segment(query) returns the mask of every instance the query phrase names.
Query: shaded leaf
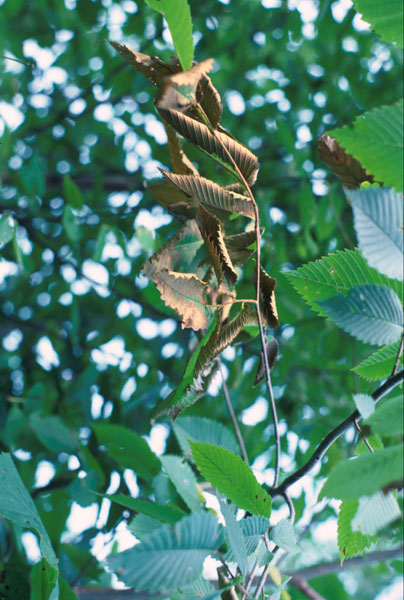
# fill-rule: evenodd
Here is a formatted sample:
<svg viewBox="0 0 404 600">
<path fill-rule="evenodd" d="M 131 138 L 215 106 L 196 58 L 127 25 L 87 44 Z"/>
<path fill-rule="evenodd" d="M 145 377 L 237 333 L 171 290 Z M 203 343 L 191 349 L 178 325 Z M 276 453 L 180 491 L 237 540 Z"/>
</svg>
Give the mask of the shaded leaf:
<svg viewBox="0 0 404 600">
<path fill-rule="evenodd" d="M 250 231 L 228 236 L 225 237 L 224 241 L 232 261 L 234 265 L 244 265 L 256 250 L 256 233 L 254 229 Z"/>
<path fill-rule="evenodd" d="M 147 4 L 154 9 L 161 13 L 163 12 L 163 8 L 162 1 L 160 0 L 145 0 L 146 4 Z"/>
<path fill-rule="evenodd" d="M 382 181 L 387 187 L 392 187 L 398 192 L 403 191 L 403 166 L 404 162 L 403 149 L 403 100 L 395 104 L 374 109 L 356 118 L 352 127 L 348 126 L 333 130 L 331 134 L 347 152 L 353 155 L 378 181 Z"/>
<path fill-rule="evenodd" d="M 403 478 L 403 448 L 401 443 L 378 451 L 372 454 L 363 455 L 351 460 L 341 461 L 332 471 L 321 491 L 320 497 L 336 498 L 344 500 L 356 499 L 365 495 L 371 495 L 386 486 L 394 482 L 401 482 Z"/>
<path fill-rule="evenodd" d="M 192 64 L 194 54 L 192 32 L 192 24 L 190 8 L 187 0 L 175 0 L 175 3 L 171 0 L 161 0 L 164 15 L 171 34 L 174 46 L 182 67 L 185 70 L 189 69 Z"/>
<path fill-rule="evenodd" d="M 183 223 L 187 220 L 195 218 L 198 204 L 193 198 L 183 192 L 177 187 L 168 183 L 162 183 L 159 179 L 159 182 L 150 184 L 147 186 L 147 190 L 151 192 L 155 199 L 170 213 Z"/>
<path fill-rule="evenodd" d="M 248 557 L 257 550 L 259 544 L 262 540 L 264 534 L 268 531 L 270 524 L 268 518 L 254 515 L 252 516 L 244 517 L 240 522 L 245 541 Z M 236 559 L 230 549 L 226 554 L 226 560 L 232 562 Z"/>
<path fill-rule="evenodd" d="M 78 448 L 77 442 L 74 438 L 70 429 L 64 423 L 58 415 L 51 415 L 47 416 L 34 412 L 29 417 L 29 423 L 36 436 L 49 451 L 58 453 L 63 452 L 74 453 Z"/>
<path fill-rule="evenodd" d="M 365 421 L 366 425 L 370 427 L 372 431 L 380 435 L 390 436 L 403 434 L 404 416 L 404 410 L 402 394 L 385 400 L 377 405 L 375 412 Z"/>
<path fill-rule="evenodd" d="M 110 44 L 116 49 L 126 62 L 135 68 L 135 70 L 141 73 L 152 81 L 156 85 L 161 84 L 165 77 L 179 70 L 179 65 L 177 61 L 169 63 L 163 61 L 157 57 L 153 57 L 134 50 L 124 45 L 117 42 L 111 41 Z"/>
<path fill-rule="evenodd" d="M 328 135 L 324 135 L 319 138 L 318 142 L 319 158 L 335 173 L 345 187 L 349 189 L 354 189 L 359 187 L 362 182 L 366 181 L 373 182 L 374 180 L 373 176 L 367 173 L 358 160 L 349 154 L 339 145 L 337 140 Z"/>
<path fill-rule="evenodd" d="M 371 536 L 365 535 L 358 531 L 353 531 L 351 523 L 357 511 L 359 504 L 359 500 L 355 499 L 356 500 L 344 500 L 341 504 L 339 509 L 337 525 L 337 531 L 338 547 L 340 552 L 341 566 L 345 559 L 349 558 L 358 554 L 362 554 L 366 548 L 369 548 L 376 540 L 376 538 Z"/>
<path fill-rule="evenodd" d="M 229 449 L 236 453 L 240 451 L 238 443 L 231 430 L 230 430 L 218 421 L 208 418 L 194 416 L 196 417 L 179 417 L 176 421 L 172 423 L 173 429 L 179 444 L 184 455 L 188 457 L 191 453 L 191 449 L 188 440 L 195 441 L 202 441 Z"/>
<path fill-rule="evenodd" d="M 182 498 L 192 512 L 200 512 L 202 509 L 201 500 L 198 491 L 196 478 L 190 466 L 180 456 L 164 455 L 160 459 L 165 471 L 175 487 L 178 493 Z"/>
<path fill-rule="evenodd" d="M 397 193 L 390 189 L 384 188 L 372 188 L 346 192 L 353 208 L 355 228 L 358 239 L 359 248 L 369 265 L 385 275 L 403 281 L 404 242 L 403 233 L 403 194 Z"/>
<path fill-rule="evenodd" d="M 166 305 L 174 309 L 180 316 L 182 320 L 181 325 L 184 328 L 191 328 L 196 331 L 207 327 L 209 316 L 212 312 L 206 305 L 205 296 L 208 285 L 192 274 L 186 274 L 165 270 L 156 273 L 154 280 Z"/>
<path fill-rule="evenodd" d="M 276 285 L 276 280 L 268 275 L 261 264 L 260 266 L 260 306 L 263 315 L 270 327 L 275 328 L 279 326 L 279 323 L 274 292 Z M 255 283 L 256 285 L 256 278 L 254 275 Z"/>
<path fill-rule="evenodd" d="M 240 143 L 229 136 L 218 131 L 213 135 L 206 125 L 178 111 L 168 110 L 160 110 L 162 115 L 174 128 L 179 133 L 186 139 L 214 158 L 234 174 L 234 169 L 229 163 L 227 152 L 229 153 L 245 178 L 249 185 L 253 185 L 256 179 L 258 170 L 258 159 L 251 151 Z"/>
<path fill-rule="evenodd" d="M 210 123 L 215 130 L 220 122 L 222 114 L 222 105 L 220 96 L 218 92 L 207 75 L 202 75 L 202 76 L 199 82 L 198 91 L 200 96 L 199 102 Z"/>
<path fill-rule="evenodd" d="M 359 531 L 365 535 L 374 535 L 389 524 L 401 517 L 401 511 L 397 501 L 392 492 L 385 494 L 380 490 L 370 497 L 360 497 L 358 509 L 353 519 L 351 524 L 353 531 Z"/>
<path fill-rule="evenodd" d="M 236 517 L 237 507 L 228 504 L 219 497 L 220 509 L 225 521 L 226 526 L 225 531 L 225 535 L 232 553 L 243 576 L 246 577 L 247 569 L 248 557 L 246 543 L 241 525 L 241 521 L 237 521 Z"/>
<path fill-rule="evenodd" d="M 173 527 L 165 526 L 155 531 L 146 539 L 132 548 L 123 552 L 109 557 L 107 561 L 108 566 L 118 574 L 120 580 L 135 590 L 152 592 L 164 590 L 173 590 L 195 581 L 202 573 L 203 563 L 206 557 L 210 554 L 220 545 L 221 539 L 218 522 L 209 512 L 186 516 Z"/>
<path fill-rule="evenodd" d="M 83 205 L 83 198 L 80 190 L 76 183 L 73 181 L 69 175 L 65 175 L 63 179 L 64 195 L 66 202 L 72 206 L 70 207 L 77 209 L 81 209 Z"/>
<path fill-rule="evenodd" d="M 197 63 L 186 71 L 182 71 L 166 77 L 156 99 L 156 104 L 159 109 L 185 111 L 192 104 L 196 104 L 196 91 L 201 77 L 212 69 L 213 65 L 213 59 L 207 59 L 200 63 Z"/>
<path fill-rule="evenodd" d="M 200 206 L 197 215 L 197 221 L 201 234 L 205 241 L 206 246 L 211 257 L 215 270 L 217 279 L 219 284 L 221 283 L 224 275 L 229 285 L 234 286 L 237 280 L 237 274 L 234 269 L 226 246 L 224 242 L 224 229 L 222 224 L 219 219 Z"/>
<path fill-rule="evenodd" d="M 164 126 L 167 134 L 169 152 L 174 172 L 178 174 L 184 174 L 186 175 L 191 174 L 198 175 L 198 170 L 194 167 L 192 163 L 185 154 L 182 148 L 181 142 L 177 133 L 172 128 L 170 125 L 164 122 Z"/>
<path fill-rule="evenodd" d="M 81 237 L 81 232 L 76 220 L 76 216 L 73 209 L 70 204 L 65 204 L 62 221 L 64 229 L 68 238 L 73 242 L 78 242 Z"/>
<path fill-rule="evenodd" d="M 271 371 L 274 366 L 279 349 L 279 345 L 276 339 L 272 338 L 266 345 L 266 351 L 269 367 Z M 254 382 L 254 386 L 258 385 L 265 377 L 265 364 L 263 358 L 263 353 L 261 352 L 260 358 L 257 369 L 256 376 Z"/>
<path fill-rule="evenodd" d="M 244 509 L 255 515 L 261 515 L 269 518 L 271 511 L 271 498 L 257 481 L 253 472 L 247 464 L 238 456 L 227 449 L 206 443 L 190 441 L 194 460 L 203 477 L 208 481 L 230 500 L 240 508 Z"/>
<path fill-rule="evenodd" d="M 385 6 L 377 0 L 355 0 L 354 4 L 357 11 L 362 14 L 363 21 L 370 23 L 371 27 L 376 33 L 380 35 L 383 41 L 388 42 L 395 43 L 399 48 L 403 48 L 403 4 L 401 0 L 390 0 L 388 6 L 388 11 L 385 10 Z"/>
<path fill-rule="evenodd" d="M 245 196 L 228 191 L 214 182 L 203 177 L 190 175 L 178 175 L 162 170 L 164 176 L 183 191 L 207 206 L 215 208 L 231 213 L 240 214 L 248 217 L 254 219 L 255 215 L 253 204 L 250 199 Z"/>
<path fill-rule="evenodd" d="M 6 244 L 13 239 L 14 233 L 16 227 L 16 223 L 11 213 L 12 212 L 7 211 L 0 215 L 0 245 Z"/>
<path fill-rule="evenodd" d="M 137 537 L 141 539 L 147 538 L 151 533 L 162 526 L 161 521 L 143 514 L 139 513 L 132 520 L 128 525 L 128 529 Z"/>
<path fill-rule="evenodd" d="M 281 519 L 275 526 L 270 529 L 269 538 L 272 541 L 278 546 L 287 552 L 294 553 L 300 550 L 297 544 L 295 534 L 292 525 L 288 519 Z"/>
<path fill-rule="evenodd" d="M 124 507 L 139 513 L 145 515 L 162 523 L 174 524 L 186 514 L 180 509 L 171 505 L 163 505 L 150 501 L 123 495 L 124 494 L 106 494 L 105 497 L 114 502 L 115 502 Z"/>
<path fill-rule="evenodd" d="M 384 347 L 378 350 L 363 361 L 357 366 L 351 369 L 362 377 L 371 381 L 378 381 L 386 377 L 391 374 L 398 353 L 400 342 L 398 341 L 395 343 Z M 403 354 L 400 359 L 400 364 L 403 365 Z"/>
<path fill-rule="evenodd" d="M 381 346 L 396 341 L 402 333 L 403 313 L 400 301 L 396 294 L 389 288 L 371 285 L 362 285 L 351 289 L 348 296 L 338 295 L 320 303 L 321 307 L 334 322 L 345 331 L 361 341 Z"/>
<path fill-rule="evenodd" d="M 185 224 L 152 256 L 145 262 L 142 271 L 148 278 L 153 279 L 157 273 L 163 270 L 173 271 L 177 271 L 180 267 L 188 271 L 192 271 L 195 267 L 195 256 L 200 247 L 204 244 L 197 224 L 195 220 L 187 220 Z"/>
</svg>

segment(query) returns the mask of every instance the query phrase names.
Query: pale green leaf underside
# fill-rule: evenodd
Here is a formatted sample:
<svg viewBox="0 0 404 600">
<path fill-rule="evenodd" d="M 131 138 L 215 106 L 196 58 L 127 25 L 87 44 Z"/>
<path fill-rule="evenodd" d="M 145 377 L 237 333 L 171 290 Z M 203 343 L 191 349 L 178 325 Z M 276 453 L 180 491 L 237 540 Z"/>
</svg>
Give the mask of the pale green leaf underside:
<svg viewBox="0 0 404 600">
<path fill-rule="evenodd" d="M 200 512 L 202 509 L 201 501 L 198 494 L 196 478 L 190 466 L 179 456 L 166 455 L 159 458 L 168 476 L 174 485 L 177 491 L 192 512 Z"/>
<path fill-rule="evenodd" d="M 362 14 L 363 20 L 369 23 L 372 30 L 379 34 L 384 42 L 396 43 L 398 48 L 403 48 L 403 4 L 402 0 L 389 0 L 387 5 L 379 0 L 355 0 L 354 4 L 357 11 Z"/>
<path fill-rule="evenodd" d="M 243 532 L 241 522 L 236 520 L 236 513 L 237 507 L 227 504 L 219 498 L 221 512 L 225 520 L 226 527 L 225 534 L 231 551 L 238 565 L 244 578 L 246 576 L 247 568 L 248 556 L 246 542 Z"/>
<path fill-rule="evenodd" d="M 364 168 L 374 176 L 376 180 L 382 182 L 386 186 L 394 188 L 396 192 L 403 191 L 403 166 L 404 162 L 403 151 L 403 100 L 395 104 L 374 109 L 356 118 L 352 127 L 348 126 L 333 130 L 327 133 L 335 138 L 346 151 L 360 161 Z"/>
<path fill-rule="evenodd" d="M 272 528 L 269 535 L 269 539 L 275 543 L 278 546 L 287 552 L 294 553 L 298 552 L 300 550 L 297 544 L 295 534 L 292 525 L 288 519 L 282 519 Z"/>
<path fill-rule="evenodd" d="M 370 395 L 361 393 L 363 394 L 355 394 L 353 396 L 356 408 L 359 412 L 362 418 L 365 419 L 374 413 L 375 407 L 375 403 L 373 399 Z"/>
<path fill-rule="evenodd" d="M 359 531 L 365 535 L 374 535 L 389 524 L 401 517 L 401 512 L 397 501 L 392 492 L 386 494 L 381 491 L 377 491 L 372 497 L 360 497 L 358 509 L 353 519 L 351 524 L 353 531 Z"/>
<path fill-rule="evenodd" d="M 254 515 L 246 517 L 241 520 L 241 525 L 246 545 L 248 557 L 249 556 L 254 553 L 257 548 L 260 541 L 262 540 L 262 536 L 268 531 L 270 524 L 268 518 Z M 235 558 L 231 550 L 229 550 L 226 555 L 226 560 L 232 562 Z"/>
<path fill-rule="evenodd" d="M 339 294 L 348 294 L 349 290 L 357 285 L 370 284 L 387 286 L 394 290 L 401 299 L 402 297 L 402 285 L 397 281 L 388 279 L 377 271 L 369 267 L 359 249 L 340 251 L 304 265 L 296 270 L 283 273 L 289 281 L 315 311 L 326 317 L 326 314 L 317 303 Z"/>
<path fill-rule="evenodd" d="M 357 234 L 359 248 L 370 266 L 387 276 L 403 281 L 404 260 L 403 249 L 404 244 L 403 231 L 403 195 L 386 188 L 371 188 L 358 190 L 345 190 L 353 208 L 355 228 Z"/>
<path fill-rule="evenodd" d="M 403 311 L 398 297 L 391 289 L 379 286 L 369 285 L 362 285 L 351 289 L 348 296 L 339 295 L 319 303 L 327 315 L 331 319 L 346 332 L 363 342 L 381 346 L 395 342 L 402 335 Z"/>
<path fill-rule="evenodd" d="M 16 225 L 16 223 L 10 212 L 4 212 L 0 217 L 0 245 L 6 244 L 13 238 L 14 232 Z"/>
<path fill-rule="evenodd" d="M 189 69 L 192 65 L 194 53 L 193 46 L 191 11 L 187 0 L 161 0 L 164 16 L 167 22 L 173 41 L 175 48 L 183 70 Z"/>
<path fill-rule="evenodd" d="M 150 534 L 144 541 L 130 549 L 110 557 L 107 562 L 108 566 L 113 570 L 119 573 L 119 578 L 127 585 L 137 590 L 152 592 L 164 590 L 174 590 L 193 582 L 201 576 L 204 559 L 220 544 L 219 526 L 217 521 L 210 512 L 186 516 L 173 527 L 164 526 Z"/>
<path fill-rule="evenodd" d="M 320 494 L 320 497 L 336 498 L 344 500 L 350 500 L 357 499 L 365 495 L 371 495 L 391 483 L 396 482 L 401 482 L 403 478 L 403 447 L 401 443 L 378 451 L 372 454 L 363 455 L 355 459 L 342 461 L 334 468 L 327 480 Z"/>
<path fill-rule="evenodd" d="M 193 457 L 197 466 L 203 477 L 240 508 L 247 510 L 253 514 L 269 517 L 271 512 L 271 498 L 259 484 L 249 466 L 238 456 L 224 448 L 205 443 L 190 441 Z"/>
<path fill-rule="evenodd" d="M 180 417 L 172 424 L 174 432 L 181 447 L 182 451 L 185 456 L 189 456 L 191 451 L 188 440 L 204 442 L 224 447 L 238 454 L 240 451 L 238 443 L 232 431 L 219 422 L 215 420 L 203 417 L 198 417 Z"/>
<path fill-rule="evenodd" d="M 371 381 L 378 381 L 386 377 L 391 374 L 397 356 L 400 343 L 399 340 L 393 344 L 381 348 L 364 360 L 358 365 L 352 369 L 354 371 L 362 377 Z M 401 356 L 400 363 L 402 365 L 404 356 Z"/>
<path fill-rule="evenodd" d="M 359 504 L 359 500 L 345 500 L 341 503 L 338 515 L 337 534 L 338 543 L 341 559 L 341 563 L 347 558 L 363 553 L 366 548 L 369 548 L 376 538 L 368 535 L 364 535 L 359 531 L 353 531 L 351 523 L 357 511 Z"/>
<path fill-rule="evenodd" d="M 403 398 L 401 392 L 398 395 L 387 399 L 377 406 L 376 411 L 366 420 L 366 424 L 371 427 L 372 432 L 382 435 L 392 436 L 393 435 L 403 435 L 404 413 Z"/>
</svg>

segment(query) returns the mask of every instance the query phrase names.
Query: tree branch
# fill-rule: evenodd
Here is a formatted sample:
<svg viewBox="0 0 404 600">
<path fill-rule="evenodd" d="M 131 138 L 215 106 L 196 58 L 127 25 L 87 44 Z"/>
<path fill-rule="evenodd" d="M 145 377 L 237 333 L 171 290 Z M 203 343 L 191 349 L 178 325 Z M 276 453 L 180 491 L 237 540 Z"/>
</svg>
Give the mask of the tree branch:
<svg viewBox="0 0 404 600">
<path fill-rule="evenodd" d="M 284 480 L 280 486 L 273 488 L 269 490 L 272 496 L 282 495 L 284 491 L 307 474 L 312 469 L 319 463 L 332 444 L 356 421 L 361 420 L 361 415 L 357 409 L 354 412 L 331 431 L 327 435 L 318 446 L 309 460 L 299 469 Z M 404 379 L 404 369 L 398 373 L 391 377 L 372 394 L 372 397 L 376 403 L 384 396 L 401 383 Z"/>
<path fill-rule="evenodd" d="M 306 580 L 300 577 L 294 576 L 289 582 L 290 585 L 292 585 L 304 593 L 306 597 L 312 600 L 327 600 L 317 592 L 308 584 Z"/>
</svg>

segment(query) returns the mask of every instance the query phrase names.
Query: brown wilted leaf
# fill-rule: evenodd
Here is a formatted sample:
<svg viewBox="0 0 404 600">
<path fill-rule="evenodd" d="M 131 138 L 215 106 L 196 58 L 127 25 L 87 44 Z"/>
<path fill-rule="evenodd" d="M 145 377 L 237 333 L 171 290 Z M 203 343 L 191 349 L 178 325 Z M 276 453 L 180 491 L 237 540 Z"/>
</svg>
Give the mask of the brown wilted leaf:
<svg viewBox="0 0 404 600">
<path fill-rule="evenodd" d="M 192 328 L 195 332 L 208 326 L 210 311 L 206 305 L 205 295 L 207 291 L 207 284 L 194 275 L 189 273 L 185 274 L 166 270 L 163 270 L 156 274 L 154 280 L 164 302 L 168 306 L 174 309 L 180 316 L 182 320 L 181 326 L 184 328 Z"/>
<path fill-rule="evenodd" d="M 222 105 L 220 96 L 218 92 L 207 75 L 203 75 L 200 80 L 197 92 L 197 99 L 202 107 L 203 110 L 208 118 L 210 123 L 215 130 L 220 122 L 222 114 Z"/>
<path fill-rule="evenodd" d="M 180 66 L 178 60 L 176 59 L 169 62 L 165 62 L 154 56 L 150 56 L 134 50 L 126 46 L 126 45 L 111 41 L 110 43 L 119 53 L 123 57 L 125 61 L 149 79 L 156 85 L 160 85 L 167 76 L 180 70 Z"/>
<path fill-rule="evenodd" d="M 219 219 L 206 210 L 200 205 L 196 219 L 199 229 L 212 260 L 219 286 L 222 280 L 223 274 L 230 287 L 234 286 L 237 280 L 237 275 L 232 264 L 231 260 L 224 242 L 223 226 Z"/>
<path fill-rule="evenodd" d="M 366 172 L 359 161 L 345 151 L 339 144 L 337 140 L 327 135 L 324 135 L 319 138 L 318 142 L 319 156 L 322 161 L 325 162 L 341 181 L 343 185 L 350 189 L 358 188 L 362 182 L 367 181 L 372 183 L 374 179 L 372 175 Z"/>
<path fill-rule="evenodd" d="M 204 61 L 196 64 L 186 71 L 182 71 L 168 76 L 164 79 L 162 86 L 156 99 L 156 104 L 159 109 L 174 110 L 183 112 L 192 105 L 197 104 L 196 91 L 201 77 L 211 70 L 213 65 L 213 59 L 208 59 Z"/>
<path fill-rule="evenodd" d="M 266 351 L 269 368 L 271 371 L 274 366 L 279 349 L 278 341 L 273 337 L 266 345 Z M 264 379 L 265 375 L 265 365 L 263 357 L 263 353 L 261 352 L 260 360 L 257 369 L 256 375 L 253 386 L 255 387 L 257 385 Z"/>
<path fill-rule="evenodd" d="M 182 148 L 181 142 L 177 134 L 168 123 L 163 121 L 163 123 L 167 134 L 170 156 L 174 172 L 178 174 L 184 174 L 186 175 L 191 174 L 198 175 L 198 172 L 192 163 L 185 154 Z"/>
<path fill-rule="evenodd" d="M 276 284 L 276 280 L 268 275 L 261 265 L 260 268 L 260 303 L 263 316 L 271 328 L 275 328 L 279 326 L 279 323 L 274 292 Z"/>
<path fill-rule="evenodd" d="M 245 264 L 255 251 L 256 234 L 255 229 L 250 231 L 232 235 L 230 236 L 226 236 L 224 240 L 226 246 L 233 264 L 239 266 Z M 261 228 L 261 234 L 264 232 L 263 228 Z M 254 245 L 254 248 L 250 247 Z"/>
<path fill-rule="evenodd" d="M 176 186 L 159 180 L 158 182 L 149 184 L 148 183 L 147 190 L 151 192 L 155 199 L 171 214 L 176 217 L 179 221 L 184 222 L 188 219 L 193 219 L 196 215 L 198 205 L 197 201 L 192 198 L 183 192 Z"/>
</svg>

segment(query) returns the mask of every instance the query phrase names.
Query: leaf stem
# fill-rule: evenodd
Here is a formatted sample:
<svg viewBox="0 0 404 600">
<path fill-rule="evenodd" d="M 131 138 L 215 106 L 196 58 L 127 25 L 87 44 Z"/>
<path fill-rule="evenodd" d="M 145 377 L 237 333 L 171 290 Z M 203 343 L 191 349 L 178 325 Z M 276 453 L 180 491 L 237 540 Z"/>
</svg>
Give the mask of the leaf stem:
<svg viewBox="0 0 404 600">
<path fill-rule="evenodd" d="M 404 341 L 404 329 L 402 333 L 400 345 L 398 351 L 393 369 L 391 375 L 392 376 L 394 376 L 396 373 L 398 369 L 400 361 L 400 357 L 401 357 L 403 351 Z"/>
</svg>

